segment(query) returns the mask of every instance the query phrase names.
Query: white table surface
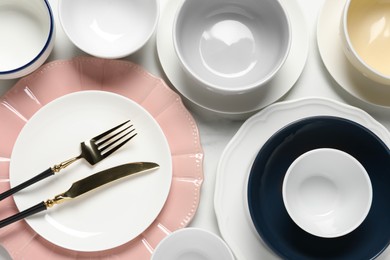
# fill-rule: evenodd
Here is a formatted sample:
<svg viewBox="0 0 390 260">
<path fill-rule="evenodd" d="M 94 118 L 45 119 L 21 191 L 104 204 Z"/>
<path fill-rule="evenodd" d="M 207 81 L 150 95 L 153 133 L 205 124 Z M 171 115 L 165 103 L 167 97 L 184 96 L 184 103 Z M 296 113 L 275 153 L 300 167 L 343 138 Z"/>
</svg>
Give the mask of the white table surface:
<svg viewBox="0 0 390 260">
<path fill-rule="evenodd" d="M 381 108 L 367 104 L 353 97 L 342 88 L 338 86 L 329 74 L 323 64 L 317 48 L 316 31 L 317 19 L 323 4 L 327 0 L 290 0 L 298 2 L 305 16 L 309 32 L 309 38 L 310 44 L 307 62 L 301 76 L 295 85 L 281 100 L 290 100 L 309 96 L 324 97 L 343 102 L 363 109 L 380 122 L 390 131 L 390 109 Z M 193 114 L 198 124 L 204 151 L 204 182 L 202 187 L 200 204 L 197 212 L 190 226 L 203 228 L 218 234 L 219 232 L 213 206 L 215 181 L 216 177 L 216 170 L 219 159 L 225 147 L 244 121 L 227 119 L 210 113 L 206 111 L 192 110 L 189 101 L 183 100 Z M 48 60 L 67 59 L 77 56 L 86 54 L 76 48 L 69 40 L 64 33 L 58 19 L 58 1 L 54 0 L 49 0 L 55 15 L 57 30 L 55 46 L 53 51 Z M 157 55 L 155 38 L 154 35 L 144 48 L 132 55 L 125 58 L 125 59 L 142 65 L 153 74 L 165 78 L 164 72 L 161 68 Z M 0 80 L 0 97 L 15 84 L 17 80 Z M 6 252 L 0 249 L 0 259 L 9 259 Z M 164 7 L 169 0 L 161 0 L 161 12 L 164 12 Z M 390 259 L 390 254 L 380 256 L 380 259 Z"/>
</svg>

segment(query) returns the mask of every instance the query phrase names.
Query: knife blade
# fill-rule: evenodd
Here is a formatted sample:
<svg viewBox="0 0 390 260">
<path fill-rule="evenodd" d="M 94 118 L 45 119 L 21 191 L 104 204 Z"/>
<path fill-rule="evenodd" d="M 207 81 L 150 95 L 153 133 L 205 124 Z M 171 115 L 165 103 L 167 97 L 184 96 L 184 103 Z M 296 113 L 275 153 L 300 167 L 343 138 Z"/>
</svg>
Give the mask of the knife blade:
<svg viewBox="0 0 390 260">
<path fill-rule="evenodd" d="M 57 204 L 60 204 L 66 201 L 71 200 L 91 191 L 106 185 L 107 184 L 123 178 L 129 176 L 140 173 L 159 168 L 158 164 L 151 162 L 138 162 L 134 163 L 129 163 L 118 166 L 101 171 L 75 182 L 71 186 L 68 190 L 53 197 L 54 198 L 43 201 L 27 209 L 7 218 L 0 221 L 0 228 L 1 228 L 17 221 L 52 207 Z"/>
</svg>

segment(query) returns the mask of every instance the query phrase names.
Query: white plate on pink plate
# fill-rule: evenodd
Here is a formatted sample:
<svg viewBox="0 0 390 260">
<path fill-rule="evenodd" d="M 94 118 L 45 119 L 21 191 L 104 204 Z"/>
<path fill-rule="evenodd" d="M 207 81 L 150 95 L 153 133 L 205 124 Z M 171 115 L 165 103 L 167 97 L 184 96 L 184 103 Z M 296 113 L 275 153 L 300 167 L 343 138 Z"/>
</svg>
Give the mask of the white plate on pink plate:
<svg viewBox="0 0 390 260">
<path fill-rule="evenodd" d="M 173 26 L 175 14 L 180 5 L 183 0 L 170 0 L 161 13 L 156 37 L 158 54 L 163 70 L 174 87 L 186 98 L 198 107 L 224 116 L 236 118 L 244 118 L 278 100 L 290 90 L 298 79 L 302 72 L 307 59 L 309 43 L 308 36 L 308 32 L 304 17 L 297 1 L 285 0 L 281 0 L 287 11 L 291 24 L 292 36 L 291 49 L 285 63 L 275 77 L 265 86 L 254 93 L 235 95 L 225 95 L 208 90 L 203 87 L 199 87 L 200 83 L 191 78 L 185 73 L 175 52 L 173 40 Z"/>
<path fill-rule="evenodd" d="M 186 226 L 192 219 L 198 207 L 200 190 L 203 179 L 203 153 L 196 124 L 192 116 L 184 106 L 179 96 L 166 85 L 163 80 L 152 75 L 136 64 L 127 61 L 109 60 L 87 57 L 81 57 L 73 59 L 50 62 L 34 73 L 20 80 L 0 99 L 0 119 L 8 124 L 0 124 L 0 142 L 4 145 L 0 146 L 0 191 L 10 188 L 9 175 L 9 167 L 12 162 L 11 153 L 19 134 L 30 119 L 34 119 L 34 114 L 47 106 L 63 103 L 60 107 L 64 110 L 71 109 L 71 114 L 65 113 L 67 118 L 66 122 L 71 122 L 70 117 L 78 118 L 79 124 L 92 125 L 83 129 L 81 139 L 86 139 L 124 119 L 131 118 L 139 134 L 132 141 L 112 155 L 112 160 L 103 161 L 91 168 L 82 161 L 49 180 L 50 184 L 57 183 L 59 178 L 72 182 L 81 178 L 83 174 L 89 174 L 122 162 L 145 160 L 159 160 L 162 146 L 156 147 L 157 151 L 152 151 L 153 147 L 141 148 L 145 143 L 150 146 L 157 139 L 149 134 L 163 133 L 169 147 L 169 157 L 172 165 L 170 189 L 166 200 L 161 199 L 158 207 L 163 206 L 155 218 L 151 217 L 149 209 L 146 214 L 147 221 L 142 220 L 141 227 L 137 232 L 128 229 L 136 219 L 129 215 L 125 222 L 113 214 L 132 214 L 141 209 L 131 206 L 130 191 L 121 187 L 136 184 L 120 183 L 118 189 L 103 189 L 93 195 L 103 198 L 98 201 L 105 204 L 115 212 L 98 211 L 109 217 L 103 225 L 116 220 L 114 227 L 130 233 L 120 235 L 123 240 L 119 241 L 111 237 L 106 225 L 107 245 L 98 244 L 80 249 L 71 241 L 67 246 L 64 241 L 47 239 L 26 223 L 35 220 L 43 215 L 36 216 L 26 221 L 19 221 L 0 230 L 0 242 L 13 259 L 23 259 L 31 255 L 40 259 L 65 259 L 84 258 L 105 259 L 111 257 L 118 259 L 150 259 L 153 250 L 163 238 L 173 231 Z M 69 224 L 64 217 L 67 211 L 74 210 L 73 220 L 89 212 L 79 213 L 79 209 L 96 203 L 92 197 L 84 200 L 57 206 L 59 212 L 52 212 L 52 219 L 62 224 Z M 78 150 L 78 140 L 69 140 L 69 149 L 64 147 L 64 142 L 60 142 L 61 149 L 58 155 L 48 155 L 50 160 L 39 160 L 42 165 L 36 166 L 35 171 L 45 169 L 53 162 Z M 3 200 L 0 218 L 15 214 L 18 210 L 12 197 Z M 97 121 L 82 121 L 80 116 L 86 113 L 93 113 L 96 108 L 103 118 L 101 126 Z M 65 136 L 64 130 L 54 129 L 61 126 L 65 128 L 65 121 L 56 126 L 56 118 L 48 126 L 52 131 L 47 137 L 54 138 L 54 130 L 60 131 L 57 141 Z M 142 200 L 153 195 L 151 184 L 139 183 L 142 190 L 138 199 Z M 70 221 L 78 235 L 88 235 L 89 228 L 94 223 L 87 223 L 81 230 L 79 224 Z M 81 100 L 85 100 L 82 95 L 96 94 L 95 100 L 87 101 L 95 108 L 88 112 Z M 72 124 L 72 128 L 66 127 L 66 134 L 76 137 L 76 125 Z M 51 116 L 57 115 L 61 117 L 60 109 L 46 113 Z M 60 239 L 61 231 L 56 229 L 54 239 Z M 117 199 L 109 206 L 107 199 L 114 197 Z M 41 185 L 42 190 L 35 195 L 45 197 L 44 190 Z M 157 178 L 157 172 L 144 178 Z M 56 188 L 54 195 L 61 191 L 64 186 Z M 109 106 L 111 112 L 102 111 Z M 113 195 L 117 191 L 121 192 L 121 196 Z M 32 174 L 34 169 L 29 169 L 27 174 Z M 81 173 L 82 168 L 88 173 Z M 63 101 L 69 98 L 69 103 Z"/>
<path fill-rule="evenodd" d="M 247 181 L 253 161 L 263 145 L 274 133 L 288 124 L 306 117 L 324 115 L 337 116 L 354 121 L 364 126 L 373 132 L 390 147 L 390 134 L 386 128 L 364 111 L 329 99 L 309 97 L 301 99 L 276 103 L 262 110 L 247 120 L 228 144 L 222 154 L 218 165 L 215 191 L 214 204 L 219 228 L 222 236 L 232 250 L 238 260 L 267 259 L 279 259 L 279 257 L 269 249 L 258 234 L 251 220 L 247 200 Z"/>
<path fill-rule="evenodd" d="M 83 161 L 78 162 L 55 175 L 14 194 L 15 203 L 20 211 L 65 191 L 76 181 L 86 177 L 95 172 L 122 164 L 141 161 L 155 162 L 161 166 L 153 173 L 116 184 L 114 188 L 101 189 L 93 194 L 53 208 L 32 217 L 26 218 L 27 223 L 41 236 L 52 243 L 65 248 L 80 251 L 96 251 L 109 249 L 124 244 L 142 233 L 155 219 L 161 210 L 169 193 L 172 176 L 172 161 L 168 143 L 160 127 L 151 115 L 137 103 L 120 95 L 102 91 L 83 91 L 69 94 L 55 100 L 43 107 L 25 124 L 15 143 L 10 162 L 10 183 L 12 188 L 47 168 L 79 154 L 79 143 L 129 119 L 130 119 L 138 135 L 122 148 L 104 160 L 93 166 Z"/>
<path fill-rule="evenodd" d="M 372 105 L 390 108 L 390 86 L 383 85 L 375 82 L 369 79 L 351 65 L 344 53 L 340 36 L 340 23 L 344 6 L 347 0 L 329 0 L 325 1 L 318 19 L 317 30 L 317 43 L 322 60 L 326 68 L 335 81 L 347 92 L 356 98 Z"/>
</svg>

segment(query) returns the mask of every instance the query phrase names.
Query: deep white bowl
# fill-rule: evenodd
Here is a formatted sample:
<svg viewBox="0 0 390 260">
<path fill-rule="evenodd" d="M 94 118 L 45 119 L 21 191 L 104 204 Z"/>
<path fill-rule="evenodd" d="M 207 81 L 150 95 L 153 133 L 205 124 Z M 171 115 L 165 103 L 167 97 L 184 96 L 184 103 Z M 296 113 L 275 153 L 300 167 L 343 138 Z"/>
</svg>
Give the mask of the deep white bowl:
<svg viewBox="0 0 390 260">
<path fill-rule="evenodd" d="M 32 72 L 45 62 L 53 49 L 55 38 L 55 27 L 54 20 L 50 5 L 47 0 L 2 0 L 0 3 L 0 33 L 1 37 L 0 44 L 0 79 L 9 79 L 21 77 Z"/>
<path fill-rule="evenodd" d="M 320 148 L 305 153 L 296 159 L 289 168 L 285 176 L 283 183 L 283 200 L 287 211 L 295 223 L 304 230 L 311 234 L 321 237 L 329 238 L 342 236 L 349 233 L 357 228 L 363 221 L 366 217 L 370 209 L 372 200 L 372 189 L 370 179 L 365 169 L 354 157 L 340 150 L 327 148 Z"/>
<path fill-rule="evenodd" d="M 61 24 L 66 34 L 73 43 L 79 48 L 85 52 L 94 56 L 104 58 L 121 58 L 129 55 L 135 52 L 145 45 L 154 32 L 156 27 L 159 15 L 159 4 L 157 0 L 59 0 L 59 16 Z"/>
<path fill-rule="evenodd" d="M 206 230 L 198 228 L 183 228 L 172 233 L 163 239 L 158 245 L 152 255 L 151 260 L 180 260 L 184 259 L 189 260 L 234 260 L 234 257 L 231 251 L 225 242 L 218 236 Z"/>
<path fill-rule="evenodd" d="M 347 0 L 345 4 L 341 21 L 340 35 L 343 45 L 344 53 L 352 65 L 365 76 L 372 80 L 385 85 L 390 85 L 390 39 L 389 35 L 390 19 L 390 2 L 378 0 Z"/>
<path fill-rule="evenodd" d="M 257 1 L 247 0 L 184 0 L 177 12 L 174 20 L 173 37 L 175 50 L 183 68 L 190 76 L 202 83 L 200 85 L 222 94 L 240 94 L 252 91 L 262 86 L 274 77 L 285 61 L 289 52 L 291 43 L 291 30 L 288 16 L 283 5 L 278 0 L 261 0 Z"/>
</svg>

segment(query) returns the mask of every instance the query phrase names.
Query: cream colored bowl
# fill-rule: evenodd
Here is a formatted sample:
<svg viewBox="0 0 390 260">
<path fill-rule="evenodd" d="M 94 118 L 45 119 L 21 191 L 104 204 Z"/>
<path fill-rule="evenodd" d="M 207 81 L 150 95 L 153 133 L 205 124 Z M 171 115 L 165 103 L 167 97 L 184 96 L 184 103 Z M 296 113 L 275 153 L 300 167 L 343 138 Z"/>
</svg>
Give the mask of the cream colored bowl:
<svg viewBox="0 0 390 260">
<path fill-rule="evenodd" d="M 341 22 L 340 34 L 343 43 L 344 51 L 346 56 L 354 67 L 367 77 L 382 84 L 390 85 L 390 1 L 386 0 L 347 0 L 344 9 Z"/>
</svg>

